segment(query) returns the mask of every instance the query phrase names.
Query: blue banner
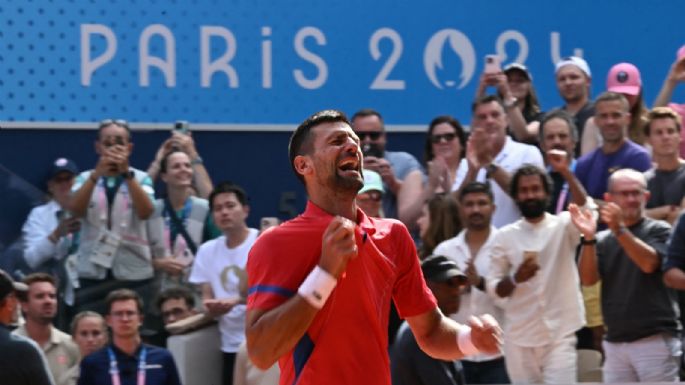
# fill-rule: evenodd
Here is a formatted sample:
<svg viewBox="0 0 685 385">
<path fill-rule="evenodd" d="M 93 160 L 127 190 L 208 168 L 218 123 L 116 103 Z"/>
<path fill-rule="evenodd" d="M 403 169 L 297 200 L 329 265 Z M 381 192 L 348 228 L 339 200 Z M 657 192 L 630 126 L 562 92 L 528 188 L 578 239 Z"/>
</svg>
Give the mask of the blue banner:
<svg viewBox="0 0 685 385">
<path fill-rule="evenodd" d="M 0 7 L 0 120 L 19 122 L 94 122 L 106 117 L 118 117 L 139 122 L 170 122 L 180 118 L 194 123 L 237 124 L 293 124 L 322 108 L 336 108 L 351 112 L 366 106 L 380 110 L 391 124 L 425 125 L 435 115 L 449 113 L 468 122 L 470 104 L 487 54 L 498 54 L 504 63 L 519 61 L 529 66 L 544 109 L 561 104 L 554 81 L 553 64 L 562 57 L 576 54 L 588 59 L 593 73 L 593 94 L 602 92 L 609 66 L 626 60 L 641 68 L 648 104 L 654 99 L 678 47 L 684 43 L 681 1 L 566 1 L 532 0 L 520 2 L 496 1 L 311 1 L 202 0 L 172 1 L 5 1 Z"/>
</svg>

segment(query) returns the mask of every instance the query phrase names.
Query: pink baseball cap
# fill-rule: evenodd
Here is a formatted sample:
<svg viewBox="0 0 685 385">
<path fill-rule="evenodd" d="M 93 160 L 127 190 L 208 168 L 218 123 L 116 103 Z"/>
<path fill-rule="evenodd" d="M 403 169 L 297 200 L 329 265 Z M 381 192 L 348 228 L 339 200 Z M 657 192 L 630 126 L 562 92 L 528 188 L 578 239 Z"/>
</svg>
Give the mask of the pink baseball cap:
<svg viewBox="0 0 685 385">
<path fill-rule="evenodd" d="M 620 63 L 613 66 L 608 73 L 606 85 L 608 91 L 631 95 L 637 95 L 640 93 L 642 86 L 642 82 L 640 73 L 637 67 L 630 63 Z"/>
</svg>

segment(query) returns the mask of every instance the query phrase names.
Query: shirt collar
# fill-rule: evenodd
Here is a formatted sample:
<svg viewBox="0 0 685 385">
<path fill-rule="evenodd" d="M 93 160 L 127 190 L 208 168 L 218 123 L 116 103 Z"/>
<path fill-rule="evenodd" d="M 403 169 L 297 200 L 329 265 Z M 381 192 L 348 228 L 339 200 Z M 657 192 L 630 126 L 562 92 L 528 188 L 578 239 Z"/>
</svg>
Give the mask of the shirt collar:
<svg viewBox="0 0 685 385">
<path fill-rule="evenodd" d="M 304 212 L 302 216 L 306 218 L 320 219 L 324 219 L 331 218 L 332 220 L 333 215 L 329 213 L 311 201 L 308 201 Z M 356 219 L 357 224 L 362 230 L 372 236 L 375 232 L 374 218 L 370 218 L 359 208 L 357 208 Z"/>
</svg>

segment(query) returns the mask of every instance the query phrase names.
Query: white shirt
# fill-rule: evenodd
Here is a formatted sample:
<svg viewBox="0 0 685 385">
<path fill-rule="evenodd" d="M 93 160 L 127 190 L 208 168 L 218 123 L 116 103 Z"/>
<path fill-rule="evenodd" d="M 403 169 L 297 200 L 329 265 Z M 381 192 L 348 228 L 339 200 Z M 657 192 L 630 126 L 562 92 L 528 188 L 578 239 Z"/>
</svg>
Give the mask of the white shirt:
<svg viewBox="0 0 685 385">
<path fill-rule="evenodd" d="M 504 317 L 502 308 L 507 300 L 502 298 L 494 299 L 489 294 L 471 286 L 470 293 L 461 294 L 459 311 L 448 316 L 459 323 L 466 324 L 470 316 L 477 315 L 490 314 L 503 326 Z M 471 253 L 465 238 L 466 230 L 463 230 L 455 237 L 440 243 L 434 250 L 432 254 L 445 256 L 454 261 L 462 272 L 466 271 L 468 262 L 471 258 Z M 491 225 L 489 236 L 478 252 L 475 257 L 475 268 L 483 278 L 488 276 L 491 259 L 491 252 L 495 235 L 498 230 Z M 485 355 L 478 354 L 461 359 L 468 361 L 477 362 L 488 361 L 501 357 L 501 354 Z"/>
<path fill-rule="evenodd" d="M 540 268 L 530 280 L 517 284 L 504 308 L 505 318 L 504 336 L 505 342 L 524 347 L 537 347 L 550 344 L 576 331 L 585 324 L 585 315 L 575 259 L 575 252 L 580 239 L 580 233 L 573 224 L 567 211 L 557 216 L 547 213 L 542 221 L 534 223 L 521 219 L 500 229 L 493 242 L 490 271 L 487 280 L 487 290 L 496 297 L 495 289 L 500 280 L 513 274 L 523 261 L 524 251 L 536 252 Z"/>
<path fill-rule="evenodd" d="M 33 208 L 22 228 L 24 243 L 24 257 L 27 263 L 32 269 L 36 269 L 42 264 L 53 258 L 57 260 L 61 259 L 66 253 L 70 242 L 63 236 L 57 244 L 51 242 L 48 237 L 55 229 L 59 223 L 56 213 L 62 209 L 56 201 L 52 200 L 47 203 Z"/>
<path fill-rule="evenodd" d="M 222 236 L 204 243 L 199 248 L 192 267 L 189 282 L 196 284 L 209 283 L 216 299 L 246 296 L 245 292 L 241 295 L 241 287 L 246 293 L 247 282 L 246 265 L 248 254 L 258 235 L 258 230 L 250 228 L 249 233 L 245 241 L 235 248 L 229 248 L 226 244 L 226 237 Z M 246 304 L 238 304 L 220 318 L 219 325 L 222 337 L 221 348 L 223 352 L 232 353 L 237 352 L 240 345 L 244 340 Z"/>
<path fill-rule="evenodd" d="M 494 159 L 493 162 L 510 174 L 512 174 L 524 164 L 532 164 L 545 171 L 543 159 L 541 153 L 536 147 L 514 141 L 507 135 L 504 146 Z M 500 228 L 519 219 L 521 215 L 516 203 L 512 200 L 507 191 L 502 190 L 497 182 L 492 179 L 490 183 L 493 194 L 496 209 L 493 215 L 492 223 L 495 227 Z M 456 191 L 461 185 L 465 177 L 468 170 L 468 161 L 463 157 L 458 168 L 454 183 L 452 187 L 452 191 Z M 486 182 L 486 169 L 480 169 L 475 180 L 481 182 Z"/>
</svg>

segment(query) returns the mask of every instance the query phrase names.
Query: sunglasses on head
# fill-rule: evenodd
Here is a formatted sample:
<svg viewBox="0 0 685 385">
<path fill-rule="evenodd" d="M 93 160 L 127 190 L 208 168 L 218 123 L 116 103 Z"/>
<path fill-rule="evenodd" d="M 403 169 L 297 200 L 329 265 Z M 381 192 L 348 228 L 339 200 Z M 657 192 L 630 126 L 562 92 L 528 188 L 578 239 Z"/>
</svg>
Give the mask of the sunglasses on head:
<svg viewBox="0 0 685 385">
<path fill-rule="evenodd" d="M 359 138 L 359 139 L 363 141 L 366 137 L 370 137 L 370 140 L 374 141 L 379 139 L 383 133 L 384 132 L 356 132 L 356 134 Z"/>
<path fill-rule="evenodd" d="M 446 133 L 444 134 L 437 134 L 431 135 L 431 142 L 434 143 L 439 143 L 444 140 L 446 142 L 450 142 L 456 138 L 456 133 Z"/>
<path fill-rule="evenodd" d="M 128 123 L 126 120 L 118 119 L 105 119 L 100 122 L 99 125 L 98 129 L 101 129 L 105 127 L 113 124 L 116 125 L 126 128 L 128 130 L 129 128 Z"/>
</svg>

